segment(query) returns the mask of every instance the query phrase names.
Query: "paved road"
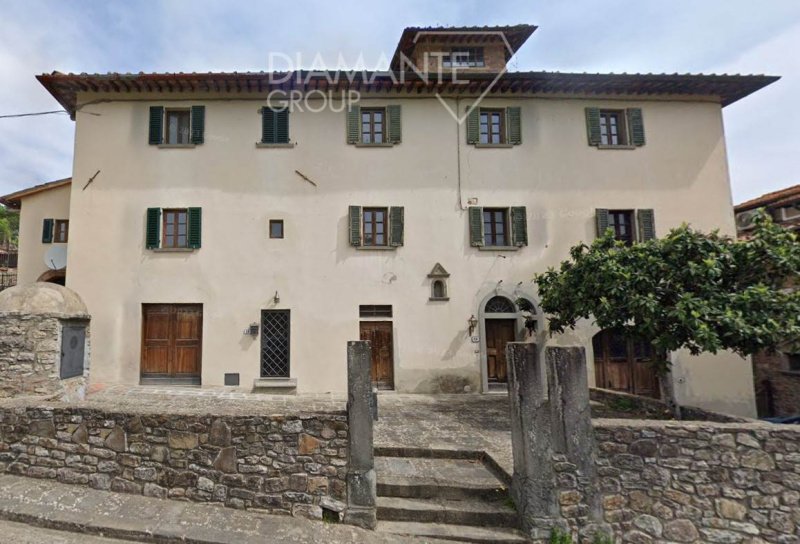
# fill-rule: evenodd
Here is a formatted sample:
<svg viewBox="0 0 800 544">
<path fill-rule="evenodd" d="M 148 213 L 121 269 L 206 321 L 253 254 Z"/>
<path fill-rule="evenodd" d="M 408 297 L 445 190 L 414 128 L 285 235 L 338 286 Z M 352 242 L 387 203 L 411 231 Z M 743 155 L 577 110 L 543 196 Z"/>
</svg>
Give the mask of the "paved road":
<svg viewBox="0 0 800 544">
<path fill-rule="evenodd" d="M 24 524 L 4 521 L 0 520 L 0 542 L 18 544 L 131 544 L 132 541 L 105 538 L 90 536 L 83 534 L 58 531 L 36 527 Z"/>
</svg>

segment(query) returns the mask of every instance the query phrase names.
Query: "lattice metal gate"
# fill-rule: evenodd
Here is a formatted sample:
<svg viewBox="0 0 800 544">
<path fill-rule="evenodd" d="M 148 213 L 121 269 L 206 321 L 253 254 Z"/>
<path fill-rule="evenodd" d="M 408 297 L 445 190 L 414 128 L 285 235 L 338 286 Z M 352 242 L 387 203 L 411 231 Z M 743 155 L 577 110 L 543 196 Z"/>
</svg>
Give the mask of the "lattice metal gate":
<svg viewBox="0 0 800 544">
<path fill-rule="evenodd" d="M 261 377 L 289 377 L 290 373 L 290 310 L 262 310 L 261 319 Z"/>
</svg>

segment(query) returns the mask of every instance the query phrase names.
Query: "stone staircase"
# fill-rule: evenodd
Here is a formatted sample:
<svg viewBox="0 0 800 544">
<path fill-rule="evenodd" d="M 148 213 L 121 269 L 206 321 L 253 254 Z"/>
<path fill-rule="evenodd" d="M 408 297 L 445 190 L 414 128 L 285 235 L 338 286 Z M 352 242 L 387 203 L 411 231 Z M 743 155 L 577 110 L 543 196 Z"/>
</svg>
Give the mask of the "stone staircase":
<svg viewBox="0 0 800 544">
<path fill-rule="evenodd" d="M 514 544 L 528 542 L 517 529 L 518 519 L 509 497 L 506 485 L 475 456 L 461 455 L 456 458 L 451 457 L 458 453 L 379 448 L 376 452 L 375 465 L 377 480 L 377 530 L 381 532 L 443 540 L 477 543 L 503 543 Z"/>
</svg>

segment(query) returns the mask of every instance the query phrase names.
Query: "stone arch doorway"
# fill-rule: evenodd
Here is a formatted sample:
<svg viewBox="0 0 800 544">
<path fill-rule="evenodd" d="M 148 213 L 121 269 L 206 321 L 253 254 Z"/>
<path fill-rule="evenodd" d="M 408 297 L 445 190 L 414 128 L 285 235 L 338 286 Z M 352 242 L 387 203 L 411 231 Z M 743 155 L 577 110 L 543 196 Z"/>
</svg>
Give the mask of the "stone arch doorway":
<svg viewBox="0 0 800 544">
<path fill-rule="evenodd" d="M 41 274 L 37 280 L 37 282 L 45 282 L 57 284 L 63 286 L 65 285 L 66 277 L 66 269 L 61 269 L 59 270 L 50 270 Z"/>
<path fill-rule="evenodd" d="M 658 374 L 656 366 L 657 354 L 652 345 L 648 342 L 626 336 L 621 329 L 606 329 L 597 333 L 592 340 L 592 344 L 594 355 L 595 377 L 597 387 L 638 395 L 659 398 L 660 394 Z"/>
<path fill-rule="evenodd" d="M 526 336 L 526 330 L 532 333 L 534 329 L 527 329 L 525 324 L 534 326 L 538 321 L 538 313 L 533 299 L 526 295 L 514 295 L 502 292 L 493 292 L 482 300 L 479 308 L 480 322 L 480 345 L 482 384 L 484 392 L 506 389 L 507 383 L 506 343 L 524 340 Z M 527 308 L 522 308 L 516 303 L 520 299 L 528 301 Z M 526 321 L 526 317 L 532 317 Z"/>
</svg>

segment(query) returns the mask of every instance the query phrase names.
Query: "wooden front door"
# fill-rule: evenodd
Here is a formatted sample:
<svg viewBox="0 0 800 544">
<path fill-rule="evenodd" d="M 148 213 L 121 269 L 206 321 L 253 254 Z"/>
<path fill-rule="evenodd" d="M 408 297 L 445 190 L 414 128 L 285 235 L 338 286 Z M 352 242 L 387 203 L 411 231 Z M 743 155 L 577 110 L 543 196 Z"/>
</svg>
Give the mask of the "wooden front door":
<svg viewBox="0 0 800 544">
<path fill-rule="evenodd" d="M 163 383 L 200 384 L 202 340 L 202 304 L 143 304 L 143 318 L 141 376 L 141 383 Z"/>
<path fill-rule="evenodd" d="M 507 383 L 506 343 L 515 341 L 515 337 L 516 319 L 488 319 L 485 321 L 486 335 L 486 344 L 487 374 L 489 383 Z"/>
<path fill-rule="evenodd" d="M 372 382 L 380 389 L 394 389 L 393 366 L 393 341 L 392 322 L 378 321 L 362 321 L 360 325 L 360 340 L 365 341 L 370 341 L 372 354 Z"/>
<path fill-rule="evenodd" d="M 656 357 L 655 352 L 649 343 L 629 338 L 618 331 L 612 330 L 604 330 L 593 337 L 593 344 L 596 380 L 596 387 L 656 398 L 660 397 L 659 383 L 655 365 Z"/>
</svg>

